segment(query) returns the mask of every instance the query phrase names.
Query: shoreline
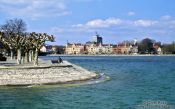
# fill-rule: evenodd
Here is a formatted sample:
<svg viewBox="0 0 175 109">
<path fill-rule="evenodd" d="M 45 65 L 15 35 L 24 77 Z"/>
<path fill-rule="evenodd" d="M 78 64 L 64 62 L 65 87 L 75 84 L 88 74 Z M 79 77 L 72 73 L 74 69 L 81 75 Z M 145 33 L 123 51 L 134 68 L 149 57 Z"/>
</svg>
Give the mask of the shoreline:
<svg viewBox="0 0 175 109">
<path fill-rule="evenodd" d="M 24 66 L 5 66 L 5 65 L 0 67 L 0 86 L 21 86 L 40 85 L 46 85 L 65 84 L 73 84 L 73 83 L 86 81 L 100 78 L 100 75 L 96 73 L 89 71 L 81 67 L 68 62 L 69 61 L 64 61 L 63 63 L 59 64 L 55 64 L 47 63 L 50 61 L 42 61 L 40 65 L 36 67 L 28 65 L 29 66 L 22 65 Z"/>
<path fill-rule="evenodd" d="M 173 56 L 171 57 L 175 56 L 175 54 L 168 54 L 170 55 L 167 54 L 163 55 L 165 54 L 161 55 L 157 55 L 149 54 L 139 55 L 141 54 L 133 55 L 116 55 L 112 54 L 108 55 L 107 54 L 103 55 L 88 55 L 80 54 L 74 55 L 60 54 L 52 54 L 48 55 L 45 56 L 61 56 L 65 57 L 63 56 L 72 57 L 77 57 L 81 56 L 79 57 L 83 56 L 87 57 L 85 56 L 89 57 L 93 56 L 91 57 L 95 56 L 93 57 L 97 56 L 98 58 L 98 56 L 105 57 L 113 57 L 124 56 L 122 57 L 127 56 L 127 57 L 131 56 L 136 57 L 143 56 L 147 57 L 148 56 L 161 56 L 159 57 L 164 56 Z M 41 55 L 41 57 L 42 57 L 42 56 Z M 43 55 L 43 57 L 44 57 L 44 56 Z"/>
</svg>

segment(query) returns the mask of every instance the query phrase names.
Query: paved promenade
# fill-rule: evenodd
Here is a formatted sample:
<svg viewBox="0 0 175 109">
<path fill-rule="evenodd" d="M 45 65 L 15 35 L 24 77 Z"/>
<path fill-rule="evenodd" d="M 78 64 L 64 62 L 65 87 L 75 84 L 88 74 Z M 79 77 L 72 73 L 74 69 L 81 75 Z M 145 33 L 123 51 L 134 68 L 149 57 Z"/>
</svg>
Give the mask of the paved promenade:
<svg viewBox="0 0 175 109">
<path fill-rule="evenodd" d="M 89 71 L 81 67 L 70 63 L 66 61 L 62 62 L 64 63 L 57 64 L 53 64 L 49 61 L 44 61 L 40 60 L 39 62 L 39 66 L 36 67 L 29 63 L 30 64 L 22 65 L 16 65 L 14 61 L 2 62 L 0 64 L 0 85 L 29 85 L 48 84 L 59 84 L 77 81 L 83 81 L 95 78 L 99 77 L 98 76 L 97 74 Z"/>
</svg>

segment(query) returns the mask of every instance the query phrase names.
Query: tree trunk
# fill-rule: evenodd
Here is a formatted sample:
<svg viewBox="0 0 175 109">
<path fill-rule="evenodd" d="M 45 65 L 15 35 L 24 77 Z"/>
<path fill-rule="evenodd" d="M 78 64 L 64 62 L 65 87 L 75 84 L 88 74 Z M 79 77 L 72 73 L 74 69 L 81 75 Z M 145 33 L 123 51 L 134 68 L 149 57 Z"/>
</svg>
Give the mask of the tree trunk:
<svg viewBox="0 0 175 109">
<path fill-rule="evenodd" d="M 32 51 L 34 50 L 29 50 L 29 62 L 32 62 Z"/>
<path fill-rule="evenodd" d="M 21 64 L 21 48 L 18 48 L 17 51 L 17 64 Z"/>
<path fill-rule="evenodd" d="M 35 55 L 33 54 L 35 54 L 35 50 L 30 50 L 29 53 L 29 62 L 32 62 L 34 59 Z"/>
<path fill-rule="evenodd" d="M 34 61 L 35 55 L 35 50 L 32 50 L 32 61 Z"/>
<path fill-rule="evenodd" d="M 34 65 L 37 66 L 38 64 L 38 48 L 36 48 L 35 53 L 34 61 Z"/>
<path fill-rule="evenodd" d="M 24 62 L 27 63 L 29 62 L 29 51 L 26 51 L 25 54 L 25 58 Z"/>
<path fill-rule="evenodd" d="M 13 50 L 11 48 L 10 52 L 11 60 L 13 59 Z"/>
</svg>

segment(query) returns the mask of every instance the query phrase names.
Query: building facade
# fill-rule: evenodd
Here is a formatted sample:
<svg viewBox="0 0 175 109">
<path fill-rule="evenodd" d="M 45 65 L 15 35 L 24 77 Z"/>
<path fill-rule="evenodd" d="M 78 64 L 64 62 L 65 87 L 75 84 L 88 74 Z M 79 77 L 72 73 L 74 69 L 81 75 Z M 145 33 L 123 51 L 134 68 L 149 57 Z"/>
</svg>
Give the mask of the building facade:
<svg viewBox="0 0 175 109">
<path fill-rule="evenodd" d="M 153 44 L 153 47 L 155 51 L 155 53 L 161 55 L 159 54 L 163 54 L 162 51 L 161 47 L 159 45 L 155 44 Z"/>
<path fill-rule="evenodd" d="M 54 51 L 52 49 L 52 45 L 44 45 L 40 48 L 40 52 L 47 53 Z"/>
<path fill-rule="evenodd" d="M 138 46 L 136 45 L 131 45 L 130 50 L 130 54 L 138 54 Z"/>
<path fill-rule="evenodd" d="M 131 49 L 130 45 L 122 44 L 117 45 L 113 46 L 113 54 L 130 54 Z"/>
<path fill-rule="evenodd" d="M 68 54 L 84 54 L 85 52 L 85 45 L 81 44 L 77 43 L 79 44 L 74 44 L 76 43 L 72 44 L 68 43 L 66 46 L 65 53 Z"/>
<path fill-rule="evenodd" d="M 100 38 L 99 36 L 96 32 L 96 35 L 92 37 L 92 41 L 89 41 L 84 44 L 73 44 L 67 43 L 65 51 L 66 54 L 93 54 L 91 55 L 100 54 L 137 54 L 138 52 L 137 40 L 131 41 L 125 41 L 117 45 L 107 44 L 103 44 L 103 40 L 101 36 Z"/>
<path fill-rule="evenodd" d="M 103 44 L 103 38 L 99 36 L 100 35 L 96 33 L 96 35 L 92 37 L 92 42 L 96 44 Z"/>
</svg>

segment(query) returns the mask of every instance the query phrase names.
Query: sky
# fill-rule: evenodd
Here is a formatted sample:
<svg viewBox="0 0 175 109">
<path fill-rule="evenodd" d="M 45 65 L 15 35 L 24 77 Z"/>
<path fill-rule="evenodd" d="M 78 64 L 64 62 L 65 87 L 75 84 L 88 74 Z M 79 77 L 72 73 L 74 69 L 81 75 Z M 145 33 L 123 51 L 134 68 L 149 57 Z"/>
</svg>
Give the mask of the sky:
<svg viewBox="0 0 175 109">
<path fill-rule="evenodd" d="M 91 40 L 93 36 L 97 31 L 99 35 L 103 37 L 103 42 L 107 44 L 110 43 L 115 44 L 121 42 L 125 40 L 135 40 L 133 39 L 141 40 L 144 38 L 150 38 L 163 43 L 170 43 L 175 40 L 175 0 L 0 0 L 0 25 L 4 24 L 6 20 L 17 18 L 23 19 L 27 23 L 27 32 L 39 32 L 51 34 L 55 36 L 56 40 L 51 44 L 58 45 L 63 45 L 67 43 L 67 41 L 70 43 L 84 43 Z"/>
</svg>

